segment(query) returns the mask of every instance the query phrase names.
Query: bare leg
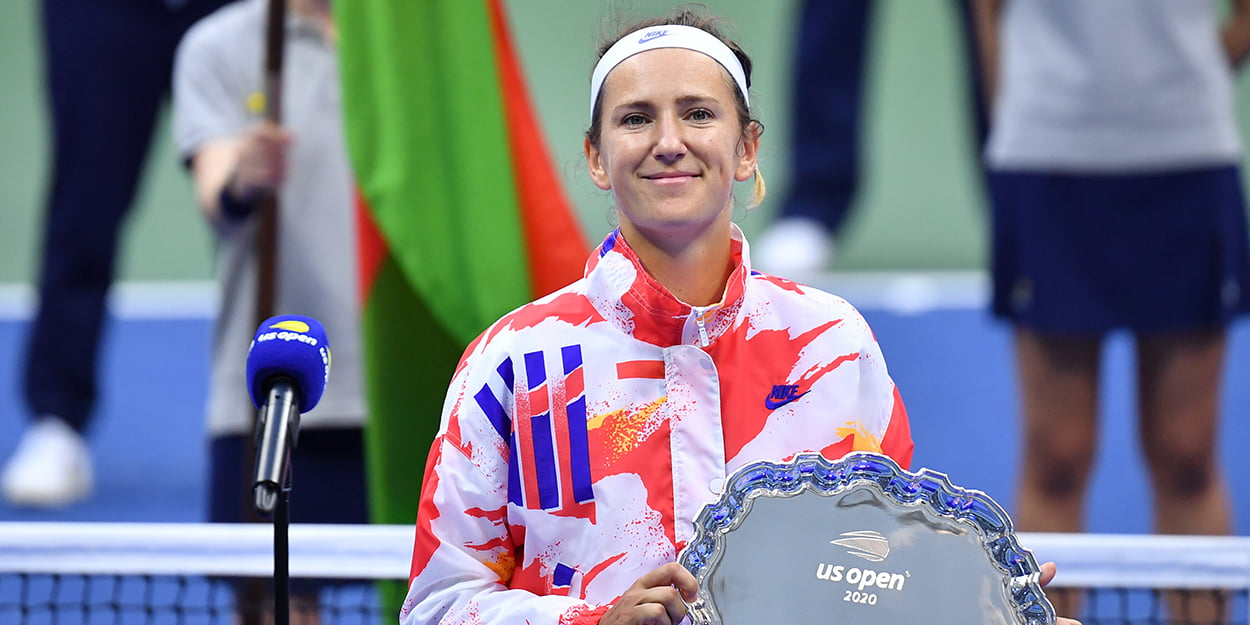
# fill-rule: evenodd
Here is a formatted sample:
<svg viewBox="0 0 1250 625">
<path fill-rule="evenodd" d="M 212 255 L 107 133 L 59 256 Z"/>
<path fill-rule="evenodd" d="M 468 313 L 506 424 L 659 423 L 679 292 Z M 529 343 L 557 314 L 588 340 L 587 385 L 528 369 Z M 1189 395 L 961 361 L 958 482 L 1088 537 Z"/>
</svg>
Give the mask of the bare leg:
<svg viewBox="0 0 1250 625">
<path fill-rule="evenodd" d="M 293 595 L 290 615 L 291 625 L 320 625 L 320 615 L 318 601 L 316 596 L 311 596 Z"/>
<path fill-rule="evenodd" d="M 274 601 L 273 596 L 267 593 L 263 593 L 253 603 L 241 605 L 235 616 L 234 623 L 238 625 L 271 625 L 275 624 Z M 290 597 L 289 620 L 290 625 L 320 625 L 320 615 L 318 599 L 317 595 L 307 595 L 292 593 Z"/>
<path fill-rule="evenodd" d="M 1017 359 L 1023 406 L 1024 426 L 1024 464 L 1021 475 L 1016 517 L 1019 527 L 1025 531 L 1074 532 L 1083 530 L 1084 500 L 1097 439 L 1098 380 L 1101 338 L 1074 338 L 1047 336 L 1022 328 L 1016 331 Z"/>
<path fill-rule="evenodd" d="M 1025 328 L 1016 330 L 1017 367 L 1021 390 L 1023 418 L 1023 465 L 1019 480 L 1016 524 L 1021 531 L 1078 532 L 1083 529 L 1084 502 L 1097 439 L 1098 387 L 1101 337 L 1068 338 L 1043 335 Z M 1059 614 L 1075 615 L 1080 608 L 1076 592 L 1066 592 L 1055 589 L 1047 593 Z"/>
<path fill-rule="evenodd" d="M 1149 468 L 1154 494 L 1156 532 L 1166 534 L 1195 534 L 1218 535 L 1231 533 L 1231 519 L 1229 498 L 1216 453 L 1226 335 L 1223 328 L 1141 335 L 1137 338 L 1140 427 L 1144 454 Z M 1222 623 L 1222 611 L 1217 596 L 1192 597 L 1186 610 L 1189 623 Z M 1171 597 L 1169 602 L 1176 619 L 1182 615 L 1180 602 Z"/>
</svg>

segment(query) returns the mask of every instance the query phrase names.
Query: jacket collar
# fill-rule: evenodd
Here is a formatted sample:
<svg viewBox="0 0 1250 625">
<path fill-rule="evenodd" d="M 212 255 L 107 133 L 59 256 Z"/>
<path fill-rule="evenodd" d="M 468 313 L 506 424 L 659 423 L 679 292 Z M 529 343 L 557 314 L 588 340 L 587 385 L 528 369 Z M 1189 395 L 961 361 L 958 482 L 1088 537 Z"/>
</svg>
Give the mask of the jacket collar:
<svg viewBox="0 0 1250 625">
<path fill-rule="evenodd" d="M 596 249 L 586 264 L 587 297 L 599 313 L 622 332 L 636 339 L 662 347 L 680 344 L 701 344 L 694 314 L 700 319 L 710 342 L 729 329 L 741 308 L 746 282 L 750 272 L 749 247 L 737 224 L 731 224 L 731 257 L 734 267 L 729 278 L 721 301 L 706 307 L 693 307 L 681 301 L 646 272 L 636 254 L 617 230 L 611 232 Z"/>
</svg>

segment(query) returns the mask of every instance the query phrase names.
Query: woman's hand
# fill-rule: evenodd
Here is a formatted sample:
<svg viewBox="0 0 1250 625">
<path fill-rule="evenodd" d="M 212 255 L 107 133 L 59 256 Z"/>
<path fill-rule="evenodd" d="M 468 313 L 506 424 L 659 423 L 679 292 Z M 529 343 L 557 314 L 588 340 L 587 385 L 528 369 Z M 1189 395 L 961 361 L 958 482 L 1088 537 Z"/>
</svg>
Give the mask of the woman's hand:
<svg viewBox="0 0 1250 625">
<path fill-rule="evenodd" d="M 1057 568 L 1054 562 L 1045 562 L 1041 567 L 1040 585 L 1045 588 L 1056 575 Z M 1062 617 L 1058 617 L 1056 625 L 1081 625 L 1079 621 L 1072 619 Z"/>
<path fill-rule="evenodd" d="M 641 576 L 604 615 L 600 622 L 601 625 L 674 625 L 686 616 L 686 609 L 681 597 L 689 601 L 695 601 L 697 590 L 697 583 L 692 574 L 678 563 L 669 563 Z M 1040 583 L 1044 588 L 1055 576 L 1057 568 L 1052 561 L 1041 565 Z M 1081 625 L 1079 621 L 1058 616 L 1056 625 Z"/>
<path fill-rule="evenodd" d="M 686 608 L 681 597 L 691 602 L 696 598 L 697 583 L 693 575 L 678 563 L 668 563 L 639 577 L 601 618 L 600 625 L 675 625 L 686 616 Z"/>
</svg>

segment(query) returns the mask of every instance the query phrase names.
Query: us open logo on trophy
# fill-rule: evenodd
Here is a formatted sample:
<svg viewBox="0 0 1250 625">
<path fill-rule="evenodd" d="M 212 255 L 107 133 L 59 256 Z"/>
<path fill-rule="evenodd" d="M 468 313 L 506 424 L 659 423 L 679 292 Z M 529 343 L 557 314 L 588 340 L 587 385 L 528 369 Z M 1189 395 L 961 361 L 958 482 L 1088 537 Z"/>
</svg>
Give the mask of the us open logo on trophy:
<svg viewBox="0 0 1250 625">
<path fill-rule="evenodd" d="M 984 493 L 955 487 L 944 474 L 925 469 L 912 474 L 881 454 L 855 453 L 833 462 L 815 454 L 804 454 L 787 463 L 758 462 L 745 466 L 729 478 L 720 500 L 705 507 L 695 522 L 695 535 L 678 559 L 699 581 L 699 597 L 688 605 L 691 620 L 698 625 L 739 625 L 778 622 L 798 624 L 860 623 L 866 625 L 967 625 L 1052 625 L 1055 613 L 1039 587 L 1040 570 L 1031 553 L 1019 546 L 1005 511 Z"/>
<path fill-rule="evenodd" d="M 848 602 L 876 605 L 878 601 L 878 591 L 902 591 L 911 571 L 892 572 L 824 562 L 818 563 L 815 575 L 819 579 L 844 585 L 843 601 Z M 840 539 L 828 541 L 832 544 L 846 548 L 846 554 L 871 562 L 883 562 L 889 554 L 890 549 L 888 538 L 878 532 L 868 530 L 843 533 Z"/>
</svg>

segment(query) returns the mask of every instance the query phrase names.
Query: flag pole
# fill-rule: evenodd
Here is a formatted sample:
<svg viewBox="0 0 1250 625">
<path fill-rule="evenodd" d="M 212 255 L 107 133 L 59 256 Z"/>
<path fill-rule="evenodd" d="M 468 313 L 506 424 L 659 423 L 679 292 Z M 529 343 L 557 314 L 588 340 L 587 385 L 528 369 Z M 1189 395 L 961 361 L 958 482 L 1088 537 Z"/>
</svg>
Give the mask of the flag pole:
<svg viewBox="0 0 1250 625">
<path fill-rule="evenodd" d="M 258 221 L 256 238 L 257 280 L 255 315 L 258 326 L 275 313 L 277 263 L 279 194 L 276 189 L 261 199 L 255 213 Z M 286 0 L 268 0 L 264 38 L 264 57 L 262 71 L 263 115 L 265 121 L 276 126 L 281 126 L 282 98 L 282 81 L 284 61 L 286 11 Z M 287 625 L 289 621 L 289 580 L 277 578 L 286 565 L 277 562 L 285 542 L 285 519 L 275 519 L 275 534 L 274 621 L 275 625 Z M 242 625 L 260 625 L 260 605 L 265 593 L 260 579 L 249 579 L 245 584 L 237 608 Z M 250 476 L 253 470 L 254 455 L 244 454 L 244 483 L 240 489 L 243 502 L 241 509 L 243 522 L 260 522 L 261 518 L 253 505 Z M 252 431 L 256 426 L 256 412 L 252 412 Z"/>
<path fill-rule="evenodd" d="M 277 126 L 281 126 L 282 96 L 282 78 L 284 61 L 286 6 L 285 0 L 269 0 L 267 14 L 265 38 L 265 56 L 263 70 L 264 117 L 266 121 Z M 264 199 L 258 210 L 259 223 L 257 242 L 258 264 L 257 297 L 257 324 L 274 315 L 274 301 L 275 297 L 278 218 L 278 195 L 276 190 Z"/>
</svg>

